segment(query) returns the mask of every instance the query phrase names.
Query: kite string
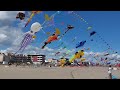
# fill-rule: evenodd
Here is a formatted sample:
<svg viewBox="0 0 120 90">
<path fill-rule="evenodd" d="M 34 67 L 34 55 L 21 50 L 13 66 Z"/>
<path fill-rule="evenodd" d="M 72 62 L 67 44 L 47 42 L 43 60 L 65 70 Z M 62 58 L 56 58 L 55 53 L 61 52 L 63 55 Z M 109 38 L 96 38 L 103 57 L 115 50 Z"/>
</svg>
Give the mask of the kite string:
<svg viewBox="0 0 120 90">
<path fill-rule="evenodd" d="M 77 14 L 72 12 L 72 13 L 85 22 L 86 22 L 88 21 L 85 21 L 82 17 Z M 105 43 L 106 43 L 105 40 L 104 41 L 101 37 L 101 41 L 102 39 L 104 42 Z M 114 52 L 113 49 L 112 51 Z M 85 23 L 87 24 L 89 23 Z M 100 36 L 99 35 L 99 37 L 100 37 Z M 107 43 L 107 45 L 108 45 L 108 44 Z M 109 47 L 110 47 L 110 46 L 109 45 Z M 111 49 L 112 49 L 112 48 L 111 47 Z"/>
<path fill-rule="evenodd" d="M 113 52 L 114 52 L 114 51 L 108 43 L 98 34 L 99 38 L 105 43 L 107 44 L 107 47 L 108 45 Z M 82 17 L 74 12 L 72 12 L 73 14 L 77 16 L 81 19 L 83 19 L 84 23 L 85 22 L 88 22 L 86 21 L 82 18 L 80 18 Z M 89 23 L 85 23 L 87 24 Z"/>
</svg>

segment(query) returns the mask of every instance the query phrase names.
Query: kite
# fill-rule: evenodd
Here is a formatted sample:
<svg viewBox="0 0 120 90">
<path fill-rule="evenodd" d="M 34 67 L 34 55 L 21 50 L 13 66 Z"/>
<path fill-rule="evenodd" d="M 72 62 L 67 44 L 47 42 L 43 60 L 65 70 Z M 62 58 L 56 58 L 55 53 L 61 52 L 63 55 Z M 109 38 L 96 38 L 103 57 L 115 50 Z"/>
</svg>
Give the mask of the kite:
<svg viewBox="0 0 120 90">
<path fill-rule="evenodd" d="M 44 44 L 42 47 L 43 50 L 44 48 L 47 44 L 49 44 L 54 41 L 57 40 L 58 40 L 58 34 L 54 33 L 56 34 L 52 34 L 54 35 L 48 37 L 48 39 Z"/>
<path fill-rule="evenodd" d="M 27 45 L 31 43 L 34 38 L 36 38 L 35 34 L 39 31 L 40 31 L 41 28 L 42 30 L 41 24 L 37 22 L 33 23 L 31 26 L 31 30 L 25 34 L 25 36 L 21 43 L 21 45 L 19 49 L 15 54 L 19 51 L 22 50 L 23 53 L 24 49 L 28 46 Z"/>
<path fill-rule="evenodd" d="M 56 32 L 52 35 L 48 37 L 48 39 L 44 44 L 42 47 L 43 50 L 44 48 L 47 44 L 51 44 L 50 43 L 59 39 L 58 37 L 60 33 L 60 31 L 57 27 L 56 29 Z"/>
<path fill-rule="evenodd" d="M 86 29 L 88 30 L 92 29 L 92 26 L 90 26 Z"/>
<path fill-rule="evenodd" d="M 49 27 L 52 23 L 54 26 L 54 16 L 51 16 L 51 17 L 47 14 L 45 14 L 45 21 L 48 21 L 47 24 Z"/>
<path fill-rule="evenodd" d="M 103 56 L 106 56 L 111 55 L 108 53 Z"/>
<path fill-rule="evenodd" d="M 90 40 L 93 41 L 93 39 Z"/>
<path fill-rule="evenodd" d="M 57 52 L 56 51 L 55 56 L 59 54 L 61 52 Z"/>
<path fill-rule="evenodd" d="M 48 14 L 45 14 L 45 20 L 50 21 L 48 20 L 52 20 L 51 19 Z"/>
<path fill-rule="evenodd" d="M 59 35 L 61 33 L 59 29 L 57 28 L 55 28 L 56 32 L 55 33 Z"/>
<path fill-rule="evenodd" d="M 27 26 L 35 14 L 37 14 L 41 12 L 42 11 L 32 11 L 31 15 L 30 16 L 30 17 L 25 25 L 25 28 Z"/>
<path fill-rule="evenodd" d="M 53 41 L 58 40 L 58 37 L 60 33 L 60 31 L 57 27 L 55 30 L 56 30 L 55 35 L 54 33 L 51 37 L 50 35 L 48 39 L 46 43 L 45 41 L 44 47 L 43 45 L 42 50 L 46 45 L 51 43 Z M 63 44 L 63 43 L 62 42 L 62 44 Z"/>
<path fill-rule="evenodd" d="M 64 34 L 59 38 L 61 38 L 70 30 L 74 28 L 72 25 L 68 25 L 66 29 L 67 29 Z"/>
<path fill-rule="evenodd" d="M 16 17 L 17 20 L 19 17 L 20 20 L 24 20 L 25 16 L 25 13 L 19 12 Z"/>
<path fill-rule="evenodd" d="M 65 58 L 61 58 L 60 61 L 60 66 L 64 67 L 63 66 L 66 64 L 66 59 Z"/>
<path fill-rule="evenodd" d="M 106 61 L 108 58 L 105 58 Z"/>
<path fill-rule="evenodd" d="M 64 49 L 68 47 L 65 46 L 61 49 Z"/>
<path fill-rule="evenodd" d="M 82 62 L 86 60 L 86 58 L 82 58 L 80 59 Z"/>
<path fill-rule="evenodd" d="M 95 34 L 97 33 L 94 31 L 90 33 L 90 37 L 91 36 Z"/>
<path fill-rule="evenodd" d="M 84 50 L 81 50 L 77 52 L 70 58 L 69 62 L 72 63 L 75 59 L 79 59 L 83 57 L 81 56 L 84 56 Z"/>
<path fill-rule="evenodd" d="M 86 44 L 86 39 L 85 41 L 82 41 L 76 45 L 76 48 L 84 46 L 85 42 Z"/>
</svg>

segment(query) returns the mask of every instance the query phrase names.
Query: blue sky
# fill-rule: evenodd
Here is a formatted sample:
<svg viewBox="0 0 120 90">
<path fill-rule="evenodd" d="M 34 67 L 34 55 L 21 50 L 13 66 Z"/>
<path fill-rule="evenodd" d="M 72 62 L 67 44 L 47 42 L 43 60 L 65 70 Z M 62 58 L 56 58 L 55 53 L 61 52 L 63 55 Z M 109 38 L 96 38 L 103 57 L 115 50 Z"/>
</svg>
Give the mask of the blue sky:
<svg viewBox="0 0 120 90">
<path fill-rule="evenodd" d="M 111 47 L 115 50 L 119 51 L 119 37 L 120 29 L 119 24 L 120 20 L 119 15 L 120 17 L 120 12 L 118 11 L 80 11 L 76 13 L 84 18 L 89 24 L 88 26 L 92 26 L 94 28 L 90 31 L 94 30 L 98 32 L 103 38 L 106 42 L 110 44 Z M 55 22 L 55 26 L 60 29 L 61 33 L 64 33 L 65 30 L 63 29 L 68 25 L 66 24 L 70 24 L 74 26 L 75 28 L 67 33 L 62 39 L 61 42 L 66 42 L 66 44 L 70 44 L 66 47 L 70 48 L 74 48 L 77 42 L 88 39 L 88 34 L 85 30 L 87 27 L 87 25 L 75 16 L 71 16 L 71 15 L 64 11 L 59 14 L 55 16 L 54 20 Z M 29 30 L 29 26 L 36 21 L 40 21 L 38 22 L 43 23 L 44 19 L 44 15 L 43 14 L 45 13 L 49 15 L 51 15 L 56 12 L 54 11 L 47 11 L 49 12 L 44 12 L 39 14 L 34 17 L 28 26 L 25 30 L 25 31 Z M 96 49 L 96 51 L 99 51 L 100 48 L 101 50 L 103 45 L 104 46 L 105 46 L 104 42 L 100 41 L 100 39 L 96 37 L 92 37 L 98 41 L 98 43 L 93 42 L 92 46 L 90 48 Z M 40 43 L 45 39 L 48 37 L 41 31 L 40 31 L 37 37 L 38 37 L 37 43 Z M 55 31 L 54 30 L 54 27 L 52 26 L 45 29 L 43 30 L 46 32 L 50 31 L 51 32 Z M 60 42 L 61 41 L 56 41 L 47 46 L 53 48 L 52 46 L 55 46 L 59 44 Z M 69 42 L 75 37 L 77 37 L 77 40 L 73 43 Z M 61 25 L 59 24 L 63 22 L 64 22 L 64 25 Z M 94 45 L 99 44 L 99 49 L 98 48 L 98 47 Z M 89 44 L 85 46 L 88 46 L 89 48 Z M 40 44 L 36 44 L 38 45 Z"/>
<path fill-rule="evenodd" d="M 65 29 L 68 24 L 73 25 L 75 28 L 67 33 L 61 40 L 52 42 L 51 44 L 47 45 L 47 48 L 56 50 L 56 51 L 60 49 L 60 48 L 64 46 L 66 46 L 68 50 L 72 50 L 74 49 L 76 51 L 82 49 L 82 48 L 75 49 L 76 44 L 81 41 L 85 40 L 87 41 L 85 45 L 83 46 L 86 48 L 90 48 L 90 51 L 88 52 L 104 52 L 104 50 L 108 48 L 104 42 L 96 35 L 95 35 L 90 38 L 95 40 L 92 43 L 90 40 L 89 34 L 86 30 L 88 26 L 92 26 L 92 29 L 88 32 L 96 31 L 116 52 L 117 50 L 119 55 L 120 51 L 120 47 L 119 49 L 120 40 L 119 42 L 120 26 L 120 11 L 75 11 L 75 13 L 83 18 L 88 24 L 82 21 L 77 17 L 73 14 L 68 14 L 68 11 L 60 11 L 60 13 L 56 15 L 55 14 L 54 21 L 55 26 L 46 27 L 45 29 L 46 24 L 44 24 L 43 28 L 44 32 L 50 32 L 51 34 L 56 30 L 53 28 L 59 28 L 61 32 L 61 36 L 65 31 Z M 15 18 L 17 14 L 20 11 L 7 11 L 1 11 L 0 14 L 0 24 L 1 28 L 0 29 L 1 33 L 0 36 L 2 37 L 0 40 L 1 40 L 0 45 L 0 50 L 4 51 L 10 49 L 11 51 L 14 44 L 13 43 L 19 44 L 18 45 L 16 49 L 18 48 L 21 39 L 22 40 L 24 38 L 22 37 L 18 37 L 16 36 L 21 36 L 26 32 L 30 30 L 30 26 L 35 22 L 39 22 L 41 24 L 44 22 L 45 18 L 44 19 L 44 14 L 48 14 L 50 16 L 55 13 L 57 12 L 55 11 L 44 11 L 41 13 L 37 14 L 33 17 L 31 21 L 26 28 L 23 28 L 27 20 L 30 16 L 30 12 L 26 11 L 24 11 L 26 15 L 26 17 L 24 21 L 21 21 Z M 40 31 L 36 34 L 37 36 L 36 40 L 31 44 L 31 45 L 33 49 L 31 50 L 35 50 L 35 48 L 41 48 L 43 44 L 43 41 L 48 38 L 47 34 L 43 33 L 43 31 Z M 57 46 L 64 41 L 64 45 L 61 46 L 61 47 L 55 48 L 53 48 Z M 74 43 L 72 41 L 75 37 L 77 38 Z M 21 38 L 16 43 L 15 39 L 19 38 L 17 39 Z M 110 53 L 112 52 L 110 51 L 109 51 Z M 8 30 L 11 29 L 10 31 Z M 13 28 L 13 33 L 12 31 Z M 15 33 L 17 34 L 12 34 Z"/>
</svg>

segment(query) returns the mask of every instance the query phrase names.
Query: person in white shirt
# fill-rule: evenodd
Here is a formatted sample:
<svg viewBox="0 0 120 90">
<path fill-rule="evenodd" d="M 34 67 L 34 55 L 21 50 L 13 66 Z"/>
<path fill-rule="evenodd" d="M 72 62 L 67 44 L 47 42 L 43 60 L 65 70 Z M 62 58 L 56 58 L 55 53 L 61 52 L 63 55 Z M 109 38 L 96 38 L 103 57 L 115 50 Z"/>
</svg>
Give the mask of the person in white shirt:
<svg viewBox="0 0 120 90">
<path fill-rule="evenodd" d="M 118 68 L 112 68 L 111 64 L 108 69 L 109 79 L 113 79 L 112 76 L 112 70 L 118 70 Z"/>
</svg>

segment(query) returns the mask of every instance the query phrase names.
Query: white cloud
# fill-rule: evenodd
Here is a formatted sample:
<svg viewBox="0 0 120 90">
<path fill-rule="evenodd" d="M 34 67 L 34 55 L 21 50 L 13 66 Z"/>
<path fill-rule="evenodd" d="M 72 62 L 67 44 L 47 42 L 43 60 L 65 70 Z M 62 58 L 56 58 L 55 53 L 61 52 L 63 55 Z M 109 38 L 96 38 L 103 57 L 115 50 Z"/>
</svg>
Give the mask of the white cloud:
<svg viewBox="0 0 120 90">
<path fill-rule="evenodd" d="M 8 37 L 4 34 L 0 34 L 0 42 L 2 42 L 7 39 L 5 38 Z"/>
<path fill-rule="evenodd" d="M 8 20 L 12 21 L 16 20 L 16 16 L 18 12 L 21 12 L 25 13 L 25 11 L 0 11 L 0 20 Z"/>
<path fill-rule="evenodd" d="M 65 54 L 68 50 L 67 49 L 63 49 L 62 51 L 62 49 L 54 50 L 50 48 L 46 47 L 45 49 L 40 49 L 42 48 L 31 46 L 33 45 L 28 45 L 24 51 L 23 54 L 41 54 L 46 55 L 46 60 L 51 59 L 49 58 L 60 59 L 63 55 L 64 52 Z M 98 57 L 96 57 L 98 62 L 99 61 L 101 60 L 101 57 L 105 59 L 106 57 L 102 55 L 105 55 L 103 53 L 105 52 L 100 53 L 102 52 L 96 52 L 98 53 L 94 52 L 90 51 L 92 52 L 85 52 L 85 56 L 84 54 L 83 58 L 86 58 L 86 61 L 92 61 L 96 62 L 96 60 L 92 57 L 95 57 L 97 53 Z M 5 50 L 1 50 L 1 52 L 16 52 L 19 48 L 16 46 L 17 47 L 13 46 L 15 47 L 10 47 Z M 120 59 L 120 55 L 118 54 L 112 54 L 108 56 L 107 55 L 108 60 L 113 59 L 111 58 L 115 58 L 112 60 L 115 60 Z M 69 54 L 71 55 L 65 57 L 67 58 L 71 58 L 71 57 L 75 52 L 74 48 L 73 51 L 72 49 L 70 53 Z M 59 51 L 61 53 L 55 56 L 55 53 Z"/>
<path fill-rule="evenodd" d="M 8 25 L 11 26 L 13 22 L 14 23 L 14 21 L 17 21 L 16 16 L 17 16 L 18 12 L 22 12 L 25 13 L 25 11 L 0 11 L 0 26 L 6 26 L 7 25 L 8 26 Z M 21 21 L 23 23 L 24 21 Z M 20 20 L 19 20 L 20 21 Z"/>
<path fill-rule="evenodd" d="M 20 28 L 12 27 L 8 26 L 4 26 L 0 28 L 0 33 L 1 31 L 0 36 L 0 46 L 7 46 L 5 47 L 10 46 L 14 44 L 16 43 L 12 43 L 17 39 L 19 38 L 17 37 L 20 37 L 23 33 Z M 17 41 L 16 44 L 18 43 Z"/>
</svg>

